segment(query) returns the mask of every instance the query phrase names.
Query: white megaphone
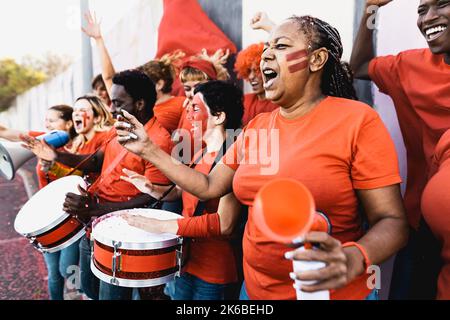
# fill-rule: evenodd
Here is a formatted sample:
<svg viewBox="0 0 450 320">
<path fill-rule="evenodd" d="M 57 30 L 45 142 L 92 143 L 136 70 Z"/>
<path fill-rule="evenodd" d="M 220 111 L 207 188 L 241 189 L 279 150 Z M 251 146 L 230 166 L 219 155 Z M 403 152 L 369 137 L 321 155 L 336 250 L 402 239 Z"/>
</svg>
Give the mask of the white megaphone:
<svg viewBox="0 0 450 320">
<path fill-rule="evenodd" d="M 20 142 L 12 142 L 2 141 L 0 144 L 0 175 L 9 180 L 13 180 L 16 172 L 22 165 L 35 156 L 32 152 L 22 147 Z M 70 139 L 68 134 L 63 131 L 53 131 L 49 133 L 38 137 L 37 139 L 43 139 L 49 144 L 56 148 L 59 148 L 67 144 Z"/>
<path fill-rule="evenodd" d="M 8 180 L 13 180 L 16 172 L 22 165 L 35 156 L 32 152 L 22 147 L 20 142 L 0 142 L 0 175 Z"/>
</svg>

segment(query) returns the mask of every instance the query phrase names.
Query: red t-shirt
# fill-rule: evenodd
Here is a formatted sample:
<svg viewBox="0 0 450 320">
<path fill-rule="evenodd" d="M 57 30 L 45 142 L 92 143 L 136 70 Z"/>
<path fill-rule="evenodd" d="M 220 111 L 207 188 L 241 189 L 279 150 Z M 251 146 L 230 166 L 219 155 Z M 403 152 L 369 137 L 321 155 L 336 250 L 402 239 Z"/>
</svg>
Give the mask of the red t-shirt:
<svg viewBox="0 0 450 320">
<path fill-rule="evenodd" d="M 284 254 L 292 249 L 283 244 L 275 243 L 259 230 L 253 220 L 252 214 L 254 198 L 261 187 L 271 180 L 278 178 L 292 178 L 302 182 L 311 192 L 315 200 L 317 210 L 327 214 L 332 224 L 332 235 L 343 243 L 360 239 L 363 233 L 355 189 L 375 189 L 400 183 L 398 161 L 394 145 L 386 128 L 376 112 L 368 106 L 359 102 L 340 98 L 328 97 L 309 113 L 296 119 L 284 119 L 278 110 L 260 115 L 250 122 L 240 137 L 227 153 L 223 161 L 231 168 L 236 170 L 233 183 L 233 189 L 236 196 L 242 203 L 249 206 L 249 216 L 244 234 L 243 245 L 244 256 L 243 263 L 246 288 L 251 299 L 297 299 L 289 274 L 293 269 L 292 262 L 284 258 Z M 367 275 L 363 274 L 344 288 L 332 292 L 331 299 L 364 299 L 370 292 L 366 285 Z M 268 144 L 270 152 L 260 151 Z M 268 154 L 272 157 L 263 157 Z M 276 132 L 280 134 L 272 136 Z"/>
<path fill-rule="evenodd" d="M 431 177 L 422 195 L 422 209 L 424 217 L 437 239 L 442 243 L 442 249 L 441 254 L 444 264 L 439 275 L 438 282 L 438 292 L 437 299 L 444 300 L 450 300 L 450 129 L 441 137 L 436 149 L 431 168 Z"/>
<path fill-rule="evenodd" d="M 206 238 L 196 238 L 191 240 L 190 253 L 188 262 L 185 268 L 185 271 L 207 282 L 217 284 L 227 284 L 237 281 L 237 275 L 235 257 L 233 249 L 229 241 L 226 237 L 210 237 Z M 182 192 L 183 210 L 183 216 L 188 218 L 193 216 L 199 201 L 199 199 L 187 192 Z M 217 156 L 217 152 L 207 153 L 199 164 L 194 169 L 205 174 L 209 174 L 212 164 Z M 216 199 L 206 202 L 203 214 L 216 214 L 218 209 L 219 201 Z M 197 159 L 201 153 L 197 153 L 193 159 Z"/>
<path fill-rule="evenodd" d="M 245 126 L 260 113 L 272 112 L 279 107 L 271 102 L 270 100 L 260 100 L 255 93 L 250 94 L 246 94 L 244 97 L 244 113 L 242 121 L 243 128 Z"/>
<path fill-rule="evenodd" d="M 126 168 L 145 176 L 153 183 L 161 185 L 168 185 L 170 182 L 158 169 L 148 162 L 138 156 L 131 153 L 121 146 L 115 137 L 105 146 L 104 159 L 102 169 L 101 176 L 92 186 L 89 190 L 91 194 L 95 193 L 101 201 L 108 202 L 123 202 L 131 200 L 141 193 L 139 190 L 128 183 L 120 179 L 123 174 L 122 170 Z M 170 135 L 154 117 L 145 126 L 148 135 L 154 143 L 167 153 L 170 154 L 173 145 L 171 141 Z M 117 133 L 113 128 L 109 134 L 108 139 Z"/>
<path fill-rule="evenodd" d="M 154 112 L 155 116 L 163 127 L 171 134 L 176 128 L 177 130 L 183 110 L 183 104 L 186 98 L 184 97 L 174 97 L 164 102 L 154 106 Z"/>
<path fill-rule="evenodd" d="M 103 132 L 96 132 L 94 136 L 91 140 L 87 141 L 80 146 L 76 152 L 77 154 L 88 155 L 94 153 L 98 148 L 102 146 L 102 145 L 110 135 L 109 131 L 105 131 Z"/>
<path fill-rule="evenodd" d="M 379 87 L 380 91 L 388 95 L 393 99 L 395 106 L 407 153 L 407 163 L 408 167 L 407 184 L 404 200 L 409 222 L 413 227 L 418 228 L 421 214 L 420 205 L 421 194 L 426 184 L 429 167 L 437 143 L 444 132 L 450 128 L 450 66 L 444 62 L 444 55 L 433 55 L 429 49 L 417 49 L 403 52 L 396 56 L 379 57 L 372 60 L 369 65 L 369 75 L 373 82 Z"/>
</svg>

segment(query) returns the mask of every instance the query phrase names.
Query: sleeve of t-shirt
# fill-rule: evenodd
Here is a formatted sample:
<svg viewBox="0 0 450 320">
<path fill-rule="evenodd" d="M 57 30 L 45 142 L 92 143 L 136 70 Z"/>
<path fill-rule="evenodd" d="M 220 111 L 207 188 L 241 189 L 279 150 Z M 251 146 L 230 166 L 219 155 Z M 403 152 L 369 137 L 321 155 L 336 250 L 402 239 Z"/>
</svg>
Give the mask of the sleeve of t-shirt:
<svg viewBox="0 0 450 320">
<path fill-rule="evenodd" d="M 384 187 L 400 183 L 401 181 L 399 171 L 398 160 L 395 146 L 387 130 L 382 121 L 376 112 L 372 110 L 367 114 L 358 131 L 353 147 L 351 174 L 354 189 L 372 189 Z"/>
<path fill-rule="evenodd" d="M 29 130 L 28 135 L 34 138 L 36 138 L 40 136 L 45 134 L 45 132 L 35 131 L 30 131 Z"/>
<path fill-rule="evenodd" d="M 368 71 L 369 76 L 371 79 L 377 86 L 382 93 L 389 95 L 394 90 L 400 89 L 400 84 L 398 72 L 398 68 L 400 57 L 398 56 L 388 55 L 390 56 L 377 57 L 371 60 L 369 64 Z"/>
</svg>

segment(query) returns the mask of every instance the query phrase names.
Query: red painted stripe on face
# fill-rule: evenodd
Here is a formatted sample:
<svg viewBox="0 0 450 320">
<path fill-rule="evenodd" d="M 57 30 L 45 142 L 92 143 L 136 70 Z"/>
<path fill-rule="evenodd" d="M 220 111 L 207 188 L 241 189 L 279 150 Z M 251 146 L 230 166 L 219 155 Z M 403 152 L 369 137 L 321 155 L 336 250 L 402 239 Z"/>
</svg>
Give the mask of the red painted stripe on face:
<svg viewBox="0 0 450 320">
<path fill-rule="evenodd" d="M 308 51 L 306 50 L 300 50 L 286 55 L 286 60 L 289 62 L 293 60 L 297 60 L 306 57 L 308 55 Z"/>
<path fill-rule="evenodd" d="M 294 73 L 302 70 L 307 68 L 308 64 L 308 62 L 306 59 L 305 61 L 289 66 L 288 69 L 291 73 Z"/>
</svg>

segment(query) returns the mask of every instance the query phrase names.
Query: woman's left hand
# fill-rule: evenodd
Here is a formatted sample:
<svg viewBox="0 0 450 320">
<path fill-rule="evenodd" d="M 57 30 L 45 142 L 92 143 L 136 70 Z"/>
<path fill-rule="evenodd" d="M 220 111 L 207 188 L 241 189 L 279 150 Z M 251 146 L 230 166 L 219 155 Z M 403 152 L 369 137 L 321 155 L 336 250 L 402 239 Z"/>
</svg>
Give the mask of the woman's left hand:
<svg viewBox="0 0 450 320">
<path fill-rule="evenodd" d="M 152 233 L 158 234 L 167 232 L 166 228 L 169 221 L 165 221 L 136 215 L 125 214 L 121 216 L 129 225 L 143 230 L 147 232 Z"/>
<path fill-rule="evenodd" d="M 285 257 L 290 260 L 313 261 L 318 261 L 326 263 L 325 267 L 317 270 L 292 273 L 291 278 L 302 281 L 311 281 L 316 283 L 309 285 L 302 285 L 301 290 L 305 292 L 317 292 L 317 291 L 338 289 L 343 287 L 364 271 L 364 261 L 362 255 L 358 258 L 358 249 L 354 250 L 350 247 L 344 249 L 339 241 L 328 234 L 323 232 L 310 232 L 305 237 L 303 243 L 311 243 L 318 248 L 314 250 L 297 250 L 285 253 Z"/>
</svg>

